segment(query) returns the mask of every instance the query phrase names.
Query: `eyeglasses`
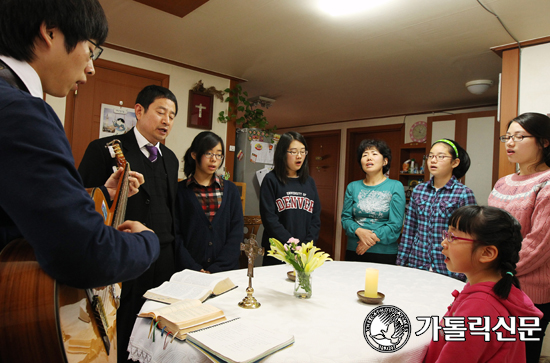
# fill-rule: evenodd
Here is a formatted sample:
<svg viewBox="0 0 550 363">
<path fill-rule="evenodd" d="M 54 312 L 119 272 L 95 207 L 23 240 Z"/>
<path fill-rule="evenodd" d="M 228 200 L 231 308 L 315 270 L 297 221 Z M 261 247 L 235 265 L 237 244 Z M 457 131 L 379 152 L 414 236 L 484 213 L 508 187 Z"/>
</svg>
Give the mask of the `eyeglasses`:
<svg viewBox="0 0 550 363">
<path fill-rule="evenodd" d="M 447 230 L 443 230 L 442 232 L 443 236 L 443 240 L 448 239 L 446 240 L 450 243 L 452 243 L 456 240 L 462 240 L 472 242 L 476 242 L 475 240 L 471 239 L 463 238 L 455 236 L 451 233 L 450 234 Z"/>
<path fill-rule="evenodd" d="M 504 143 L 506 143 L 508 140 L 513 139 L 514 142 L 521 142 L 524 138 L 528 138 L 533 137 L 535 136 L 527 136 L 519 134 L 516 134 L 512 135 L 503 135 L 499 137 L 499 140 Z"/>
<path fill-rule="evenodd" d="M 208 153 L 202 154 L 208 159 L 210 159 L 215 157 L 217 160 L 221 160 L 225 157 L 224 156 L 223 154 L 214 154 L 210 152 L 206 152 Z"/>
<path fill-rule="evenodd" d="M 94 51 L 90 50 L 90 58 L 92 61 L 96 61 L 99 58 L 103 51 L 103 48 L 101 47 L 91 40 L 88 39 L 88 41 L 94 45 L 95 47 Z"/>
<path fill-rule="evenodd" d="M 437 155 L 431 154 L 426 155 L 426 156 L 428 160 L 433 160 L 431 159 L 435 158 L 439 161 L 443 161 L 446 158 L 452 158 L 452 156 L 443 155 L 441 154 Z"/>
<path fill-rule="evenodd" d="M 308 151 L 306 150 L 300 150 L 300 151 L 293 149 L 289 150 L 286 152 L 293 156 L 297 156 L 299 153 L 302 156 L 306 156 L 308 155 Z"/>
</svg>

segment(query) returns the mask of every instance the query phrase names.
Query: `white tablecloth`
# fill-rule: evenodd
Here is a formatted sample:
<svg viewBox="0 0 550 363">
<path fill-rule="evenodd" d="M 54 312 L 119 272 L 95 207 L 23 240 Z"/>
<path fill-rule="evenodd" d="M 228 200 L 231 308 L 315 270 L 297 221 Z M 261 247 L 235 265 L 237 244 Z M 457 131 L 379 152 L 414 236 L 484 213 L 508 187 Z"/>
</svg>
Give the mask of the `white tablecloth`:
<svg viewBox="0 0 550 363">
<path fill-rule="evenodd" d="M 252 310 L 242 309 L 237 305 L 246 295 L 245 289 L 248 285 L 247 269 L 219 273 L 230 278 L 239 287 L 215 298 L 207 299 L 207 303 L 222 309 L 228 318 L 239 317 L 273 329 L 290 333 L 295 336 L 295 344 L 266 358 L 264 362 L 397 362 L 421 362 L 431 338 L 431 329 L 417 337 L 415 333 L 423 327 L 423 322 L 416 320 L 416 316 L 443 316 L 452 300 L 451 292 L 456 289 L 460 291 L 465 284 L 457 280 L 431 272 L 397 266 L 367 263 L 332 261 L 325 264 L 313 272 L 313 294 L 310 299 L 302 300 L 293 296 L 294 283 L 288 279 L 286 273 L 292 269 L 287 265 L 271 266 L 255 268 L 253 281 L 254 297 L 262 304 L 259 309 Z M 379 292 L 386 294 L 382 305 L 393 305 L 404 311 L 408 316 L 412 326 L 410 339 L 401 350 L 391 353 L 380 353 L 371 348 L 363 337 L 363 323 L 368 313 L 378 305 L 365 304 L 358 300 L 356 292 L 364 289 L 366 267 L 373 267 L 379 270 Z M 169 363 L 174 362 L 210 362 L 204 355 L 187 343 L 175 340 L 163 349 L 165 340 L 157 329 L 155 342 L 147 338 L 150 326 L 150 319 L 138 318 L 130 340 L 130 357 L 141 362 Z"/>
</svg>

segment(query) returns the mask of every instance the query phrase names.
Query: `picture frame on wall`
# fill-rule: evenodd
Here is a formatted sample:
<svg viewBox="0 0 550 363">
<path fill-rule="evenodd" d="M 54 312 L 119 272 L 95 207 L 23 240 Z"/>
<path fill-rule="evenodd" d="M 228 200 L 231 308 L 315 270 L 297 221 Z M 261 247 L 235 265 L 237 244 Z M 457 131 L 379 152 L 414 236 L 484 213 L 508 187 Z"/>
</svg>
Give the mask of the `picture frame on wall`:
<svg viewBox="0 0 550 363">
<path fill-rule="evenodd" d="M 213 95 L 191 90 L 189 92 L 188 115 L 187 126 L 193 128 L 208 130 L 212 130 L 213 110 Z"/>
</svg>

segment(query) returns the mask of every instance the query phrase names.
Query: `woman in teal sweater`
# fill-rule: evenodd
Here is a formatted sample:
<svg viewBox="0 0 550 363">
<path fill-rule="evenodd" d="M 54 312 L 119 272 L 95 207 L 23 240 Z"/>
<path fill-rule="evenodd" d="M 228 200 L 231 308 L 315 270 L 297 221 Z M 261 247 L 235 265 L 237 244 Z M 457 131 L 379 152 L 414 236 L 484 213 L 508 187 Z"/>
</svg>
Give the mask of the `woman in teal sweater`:
<svg viewBox="0 0 550 363">
<path fill-rule="evenodd" d="M 384 141 L 368 139 L 362 141 L 357 151 L 357 159 L 365 175 L 365 179 L 352 182 L 347 187 L 341 219 L 343 227 L 348 237 L 346 256 L 346 261 L 376 262 L 375 263 L 395 264 L 398 250 L 397 243 L 402 227 L 405 209 L 405 198 L 403 185 L 398 181 L 389 179 L 384 175 L 390 170 L 391 160 L 391 151 Z"/>
</svg>

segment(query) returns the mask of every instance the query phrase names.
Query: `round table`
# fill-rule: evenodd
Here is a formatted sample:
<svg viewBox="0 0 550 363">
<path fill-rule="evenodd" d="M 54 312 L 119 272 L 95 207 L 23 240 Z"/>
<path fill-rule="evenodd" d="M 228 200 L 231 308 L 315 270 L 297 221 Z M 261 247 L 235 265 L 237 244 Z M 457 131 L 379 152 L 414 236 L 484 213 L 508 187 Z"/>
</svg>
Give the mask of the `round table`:
<svg viewBox="0 0 550 363">
<path fill-rule="evenodd" d="M 424 322 L 417 320 L 417 316 L 437 316 L 439 321 L 453 300 L 451 293 L 455 289 L 460 291 L 465 284 L 461 281 L 432 272 L 397 266 L 369 263 L 329 261 L 313 272 L 313 293 L 311 299 L 299 299 L 293 296 L 294 283 L 287 278 L 287 272 L 293 269 L 288 265 L 254 267 L 253 289 L 255 298 L 261 303 L 261 308 L 250 310 L 241 308 L 237 305 L 246 295 L 245 289 L 248 285 L 247 269 L 228 271 L 219 274 L 232 280 L 239 287 L 217 297 L 208 299 L 205 303 L 213 305 L 223 310 L 227 318 L 240 317 L 273 330 L 293 334 L 296 340 L 293 345 L 266 358 L 264 362 L 421 362 L 432 336 L 431 326 L 424 334 L 418 336 L 414 333 L 422 329 Z M 364 322 L 367 314 L 379 305 L 368 305 L 358 300 L 357 291 L 365 289 L 365 269 L 371 267 L 379 270 L 379 292 L 386 294 L 382 305 L 392 305 L 406 312 L 411 324 L 411 334 L 408 342 L 398 351 L 391 353 L 381 353 L 371 348 L 363 336 Z M 151 319 L 137 318 L 130 342 L 131 358 L 145 362 L 211 362 L 204 355 L 187 343 L 175 340 L 163 349 L 164 341 L 157 332 L 156 343 L 147 338 Z"/>
</svg>

